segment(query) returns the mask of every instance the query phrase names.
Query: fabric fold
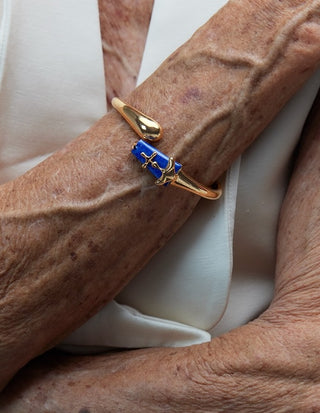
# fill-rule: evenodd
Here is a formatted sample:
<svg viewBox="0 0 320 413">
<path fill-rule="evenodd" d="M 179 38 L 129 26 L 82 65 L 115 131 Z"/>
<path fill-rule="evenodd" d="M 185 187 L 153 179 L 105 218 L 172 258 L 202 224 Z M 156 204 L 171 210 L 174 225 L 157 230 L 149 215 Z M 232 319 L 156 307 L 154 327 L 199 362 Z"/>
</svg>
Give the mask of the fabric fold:
<svg viewBox="0 0 320 413">
<path fill-rule="evenodd" d="M 119 305 L 115 300 L 108 304 L 97 314 L 93 317 L 79 329 L 66 338 L 60 348 L 70 351 L 85 352 L 100 351 L 107 348 L 130 348 L 153 347 L 161 346 L 168 347 L 186 346 L 203 342 L 210 340 L 210 336 L 207 332 L 194 328 L 169 320 L 148 316 L 127 305 Z"/>
</svg>

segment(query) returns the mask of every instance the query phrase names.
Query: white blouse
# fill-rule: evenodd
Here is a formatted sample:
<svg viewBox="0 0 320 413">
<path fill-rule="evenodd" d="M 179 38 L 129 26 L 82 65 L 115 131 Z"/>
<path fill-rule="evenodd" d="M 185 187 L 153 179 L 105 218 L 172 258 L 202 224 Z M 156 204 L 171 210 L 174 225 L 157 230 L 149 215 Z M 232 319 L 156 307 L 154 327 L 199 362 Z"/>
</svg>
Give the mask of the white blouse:
<svg viewBox="0 0 320 413">
<path fill-rule="evenodd" d="M 64 341 L 63 348 L 74 351 L 92 351 L 107 347 L 181 346 L 204 342 L 252 319 L 267 307 L 272 297 L 276 230 L 279 211 L 287 184 L 291 156 L 299 137 L 306 117 L 320 85 L 319 70 L 292 99 L 252 146 L 232 166 L 225 177 L 223 198 L 216 202 L 201 200 L 194 213 L 187 222 L 160 252 L 156 254 L 146 266 L 113 301 Z M 28 0 L 3 0 L 1 11 L 0 42 L 0 183 L 20 175 L 89 127 L 106 112 L 104 75 L 97 3 L 90 0 Z M 151 22 L 138 82 L 143 81 L 169 54 L 190 37 L 197 28 L 227 2 L 223 0 L 155 0 Z"/>
</svg>

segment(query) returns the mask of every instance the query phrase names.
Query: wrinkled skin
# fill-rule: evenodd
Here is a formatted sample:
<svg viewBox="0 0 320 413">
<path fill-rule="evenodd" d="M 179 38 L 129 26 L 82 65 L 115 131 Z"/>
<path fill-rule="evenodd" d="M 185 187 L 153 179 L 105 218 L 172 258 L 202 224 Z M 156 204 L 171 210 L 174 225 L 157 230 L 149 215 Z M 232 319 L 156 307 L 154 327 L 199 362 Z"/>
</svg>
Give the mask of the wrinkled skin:
<svg viewBox="0 0 320 413">
<path fill-rule="evenodd" d="M 21 370 L 3 392 L 0 404 L 2 412 L 57 412 L 148 412 L 153 411 L 200 412 L 315 412 L 320 411 L 319 393 L 320 292 L 319 273 L 320 236 L 319 230 L 320 206 L 320 110 L 318 102 L 310 119 L 282 211 L 278 235 L 275 297 L 269 309 L 256 320 L 206 344 L 178 349 L 152 349 L 83 357 L 69 356 L 52 352 L 35 360 Z M 1 255 L 0 356 L 4 361 L 0 375 L 3 387 L 24 364 L 51 346 L 115 295 L 144 263 L 186 219 L 197 202 L 196 197 L 177 190 L 158 191 L 127 156 L 112 152 L 112 143 L 120 132 L 123 136 L 123 153 L 134 137 L 130 129 L 112 112 L 91 129 L 41 165 L 17 180 L 0 188 L 2 243 Z M 241 1 L 232 1 L 185 45 L 169 58 L 150 79 L 128 96 L 127 100 L 158 119 L 166 131 L 166 139 L 158 146 L 178 154 L 190 173 L 206 183 L 213 182 L 256 137 L 320 62 L 320 1 Z M 114 167 L 125 160 L 121 174 Z M 17 236 L 17 228 L 25 228 L 24 236 Z M 121 262 L 116 258 L 126 250 Z M 168 202 L 173 207 L 167 215 Z M 215 86 L 208 91 L 207 82 Z"/>
<path fill-rule="evenodd" d="M 152 11 L 153 4 L 153 0 L 122 0 L 118 1 L 112 0 L 99 0 L 99 8 L 102 44 L 104 58 L 105 68 L 106 92 L 108 107 L 111 108 L 111 99 L 116 96 L 121 97 L 127 96 L 135 87 L 145 43 Z"/>
</svg>

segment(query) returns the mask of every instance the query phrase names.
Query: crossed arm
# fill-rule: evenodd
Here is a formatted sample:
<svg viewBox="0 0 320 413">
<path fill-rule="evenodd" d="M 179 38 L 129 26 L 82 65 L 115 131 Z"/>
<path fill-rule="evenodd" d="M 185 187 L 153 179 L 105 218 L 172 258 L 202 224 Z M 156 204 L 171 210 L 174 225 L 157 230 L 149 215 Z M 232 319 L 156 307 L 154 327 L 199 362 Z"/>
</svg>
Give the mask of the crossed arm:
<svg viewBox="0 0 320 413">
<path fill-rule="evenodd" d="M 0 315 L 1 359 L 3 363 L 1 379 L 3 385 L 29 360 L 51 346 L 115 295 L 144 262 L 154 253 L 188 216 L 197 201 L 192 195 L 172 189 L 162 191 L 149 185 L 148 179 L 136 169 L 128 154 L 134 135 L 112 112 L 90 130 L 47 161 L 17 180 L 1 188 L 2 265 Z M 319 124 L 311 127 L 284 205 L 279 235 L 276 297 L 270 309 L 256 321 L 207 344 L 178 350 L 159 349 L 107 356 L 79 358 L 53 355 L 45 357 L 21 372 L 35 377 L 22 390 L 18 380 L 3 396 L 3 408 L 25 411 L 31 397 L 33 410 L 38 400 L 55 403 L 53 411 L 89 408 L 98 411 L 150 411 L 241 410 L 265 411 L 265 403 L 269 403 L 269 411 L 284 411 L 285 393 L 291 394 L 288 403 L 306 403 L 316 408 L 316 372 L 319 361 L 317 262 L 319 251 L 319 233 L 316 225 L 319 221 Z M 165 152 L 175 152 L 179 160 L 188 165 L 188 172 L 206 183 L 213 182 L 235 157 L 245 149 L 319 63 L 319 2 L 254 2 L 241 1 L 230 3 L 177 52 L 144 84 L 128 97 L 128 101 L 148 113 L 160 121 L 167 133 L 161 148 Z M 244 30 L 249 21 L 255 22 L 259 20 L 255 28 L 260 47 L 248 54 L 251 33 Z M 220 37 L 221 23 L 229 29 L 230 39 Z M 175 206 L 170 215 L 165 213 L 168 202 Z M 24 398 L 10 398 L 17 389 Z M 241 26 L 243 35 L 238 45 L 237 39 Z M 231 100 L 227 90 L 233 90 L 235 97 Z M 47 398 L 54 382 L 55 391 Z M 128 249 L 127 233 L 132 235 Z M 79 402 L 75 402 L 75 394 L 79 394 Z M 297 220 L 297 211 L 304 211 Z M 116 258 L 123 253 L 121 262 Z"/>
<path fill-rule="evenodd" d="M 0 405 L 3 412 L 53 411 L 57 412 L 161 412 L 165 411 L 190 412 L 315 412 L 320 410 L 319 396 L 320 392 L 319 372 L 320 364 L 320 269 L 319 265 L 320 243 L 319 223 L 320 219 L 320 100 L 304 138 L 302 147 L 282 210 L 279 232 L 275 298 L 267 311 L 251 323 L 213 340 L 209 343 L 186 348 L 141 350 L 95 356 L 71 356 L 52 352 L 37 359 L 22 370 L 4 392 Z"/>
</svg>

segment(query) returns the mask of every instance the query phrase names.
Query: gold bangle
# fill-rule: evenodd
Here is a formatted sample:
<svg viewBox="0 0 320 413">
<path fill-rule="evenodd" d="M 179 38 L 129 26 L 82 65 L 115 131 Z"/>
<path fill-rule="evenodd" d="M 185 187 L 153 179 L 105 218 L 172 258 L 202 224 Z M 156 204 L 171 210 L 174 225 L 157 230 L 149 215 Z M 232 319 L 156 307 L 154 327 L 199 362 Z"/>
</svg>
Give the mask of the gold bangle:
<svg viewBox="0 0 320 413">
<path fill-rule="evenodd" d="M 193 193 L 201 197 L 211 200 L 216 200 L 220 198 L 222 193 L 219 183 L 216 188 L 210 188 L 201 184 L 186 174 L 182 170 L 182 165 L 177 162 L 171 157 L 167 156 L 145 141 L 155 142 L 162 138 L 162 129 L 158 122 L 131 106 L 123 102 L 118 98 L 112 98 L 112 105 L 122 116 L 132 128 L 141 138 L 133 147 L 132 152 L 141 163 L 143 168 L 148 170 L 158 179 L 154 182 L 158 185 L 166 185 L 170 184 Z"/>
</svg>

